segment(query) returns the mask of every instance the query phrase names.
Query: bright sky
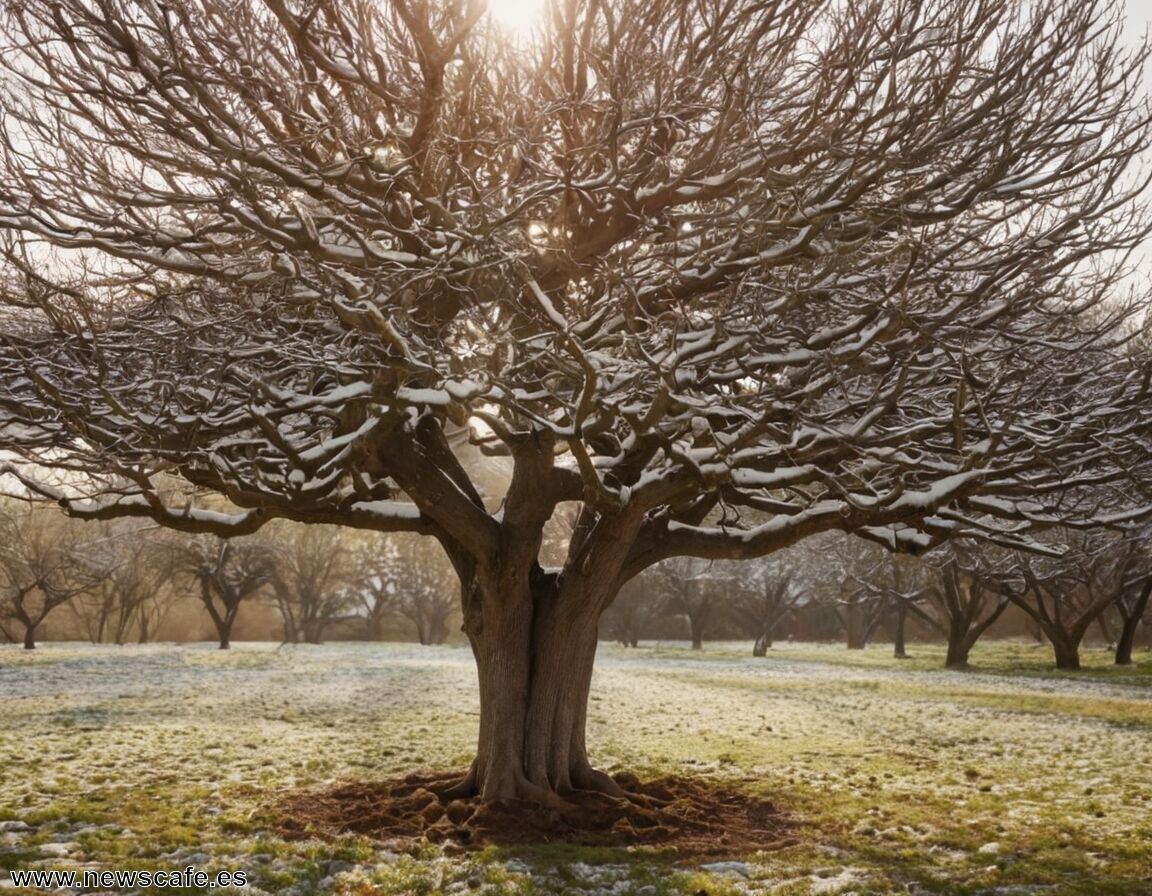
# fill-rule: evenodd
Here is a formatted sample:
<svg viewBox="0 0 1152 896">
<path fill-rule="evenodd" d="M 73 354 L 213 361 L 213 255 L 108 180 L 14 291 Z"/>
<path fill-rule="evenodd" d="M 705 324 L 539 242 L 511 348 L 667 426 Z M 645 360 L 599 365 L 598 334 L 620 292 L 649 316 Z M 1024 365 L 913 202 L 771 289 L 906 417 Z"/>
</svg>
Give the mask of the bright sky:
<svg viewBox="0 0 1152 896">
<path fill-rule="evenodd" d="M 542 13 L 546 0 L 489 0 L 489 12 L 502 26 L 512 33 L 518 35 L 529 32 Z"/>
</svg>

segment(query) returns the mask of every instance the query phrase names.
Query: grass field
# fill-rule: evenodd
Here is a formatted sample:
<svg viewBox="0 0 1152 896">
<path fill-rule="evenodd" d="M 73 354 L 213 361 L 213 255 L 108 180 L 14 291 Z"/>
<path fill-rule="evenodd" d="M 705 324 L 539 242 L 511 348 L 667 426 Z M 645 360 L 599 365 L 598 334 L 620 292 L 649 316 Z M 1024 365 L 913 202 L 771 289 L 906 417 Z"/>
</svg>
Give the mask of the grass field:
<svg viewBox="0 0 1152 896">
<path fill-rule="evenodd" d="M 465 648 L 351 644 L 287 648 L 243 643 L 225 654 L 206 645 L 123 647 L 47 644 L 32 653 L 0 646 L 0 867 L 245 870 L 248 894 L 569 893 L 657 896 L 668 894 L 1043 894 L 1095 896 L 1152 894 L 1152 658 L 1144 651 L 1130 670 L 1113 669 L 1105 652 L 1086 651 L 1084 672 L 1056 674 L 1045 649 L 1020 644 L 977 646 L 972 672 L 943 671 L 941 648 L 913 645 L 911 660 L 895 661 L 885 646 L 850 652 L 837 646 L 783 644 L 758 661 L 742 645 L 718 645 L 696 653 L 674 646 L 600 649 L 589 721 L 589 749 L 602 768 L 647 776 L 692 775 L 765 795 L 800 821 L 791 840 L 760 853 L 705 859 L 654 849 L 617 850 L 554 845 L 447 855 L 431 845 L 409 853 L 360 837 L 285 843 L 268 831 L 280 795 L 297 788 L 385 777 L 420 768 L 463 768 L 469 759 L 478 715 L 470 655 Z"/>
</svg>

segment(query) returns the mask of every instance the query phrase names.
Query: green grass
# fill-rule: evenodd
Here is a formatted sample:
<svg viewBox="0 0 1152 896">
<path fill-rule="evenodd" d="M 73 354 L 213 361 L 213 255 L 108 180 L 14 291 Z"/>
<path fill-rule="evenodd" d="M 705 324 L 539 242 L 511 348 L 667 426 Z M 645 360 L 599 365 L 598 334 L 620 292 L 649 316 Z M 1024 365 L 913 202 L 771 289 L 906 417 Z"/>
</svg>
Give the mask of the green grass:
<svg viewBox="0 0 1152 896">
<path fill-rule="evenodd" d="M 589 848 L 560 843 L 447 857 L 431 846 L 397 857 L 365 837 L 285 842 L 269 830 L 278 794 L 291 789 L 396 775 L 419 767 L 462 767 L 475 737 L 475 698 L 464 651 L 430 651 L 393 659 L 389 649 L 363 645 L 280 652 L 257 649 L 173 653 L 170 665 L 134 668 L 136 653 L 122 650 L 115 667 L 85 665 L 93 650 L 59 646 L 4 670 L 9 654 L 0 651 L 4 675 L 52 675 L 35 697 L 8 697 L 0 683 L 0 821 L 23 820 L 35 829 L 25 836 L 0 835 L 0 868 L 62 867 L 39 850 L 62 839 L 76 846 L 71 862 L 169 870 L 200 854 L 216 869 L 246 868 L 263 892 L 327 892 L 355 896 L 475 892 L 489 894 L 588 893 L 593 885 L 579 868 L 597 869 L 604 889 L 646 896 L 849 893 L 990 896 L 1017 887 L 1064 896 L 1131 896 L 1152 890 L 1152 661 L 1142 652 L 1134 669 L 1113 670 L 1102 651 L 1086 651 L 1083 673 L 1056 673 L 1046 652 L 1023 643 L 977 645 L 970 673 L 945 672 L 941 646 L 913 644 L 909 661 L 896 661 L 885 646 L 850 652 L 837 645 L 782 645 L 758 661 L 741 645 L 708 646 L 704 651 L 603 646 L 589 717 L 589 747 L 599 764 L 644 775 L 691 775 L 760 793 L 800 821 L 791 846 L 733 858 L 747 863 L 749 880 L 700 871 L 701 859 L 666 850 Z M 107 676 L 107 694 L 91 687 L 93 674 Z"/>
</svg>

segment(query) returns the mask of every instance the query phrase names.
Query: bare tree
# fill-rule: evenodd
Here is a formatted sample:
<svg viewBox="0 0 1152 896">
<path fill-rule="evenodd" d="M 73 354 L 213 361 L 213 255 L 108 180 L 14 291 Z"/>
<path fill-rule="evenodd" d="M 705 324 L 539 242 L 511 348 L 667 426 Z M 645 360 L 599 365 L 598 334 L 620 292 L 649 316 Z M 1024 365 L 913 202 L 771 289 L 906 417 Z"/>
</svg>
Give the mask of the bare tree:
<svg viewBox="0 0 1152 896">
<path fill-rule="evenodd" d="M 343 542 L 340 531 L 335 527 L 280 526 L 268 532 L 272 565 L 269 583 L 284 622 L 284 641 L 294 643 L 321 643 L 325 629 L 353 605 L 354 597 L 350 585 L 350 550 Z"/>
<path fill-rule="evenodd" d="M 1109 644 L 1115 644 L 1115 665 L 1131 665 L 1137 629 L 1148 609 L 1152 590 L 1152 530 L 1137 530 L 1131 537 L 1113 539 L 1110 544 L 1106 542 L 1101 549 L 1086 559 L 1096 586 L 1102 592 L 1109 592 L 1114 595 L 1113 604 L 1121 625 L 1119 636 L 1113 640 L 1108 633 Z M 1098 618 L 1103 622 L 1103 612 Z"/>
<path fill-rule="evenodd" d="M 882 624 L 891 614 L 895 601 L 903 599 L 904 595 L 894 593 L 894 585 L 891 581 L 892 568 L 886 552 L 873 543 L 854 537 L 841 537 L 829 543 L 812 589 L 812 598 L 831 608 L 839 621 L 849 650 L 861 650 L 867 647 Z"/>
<path fill-rule="evenodd" d="M 1080 668 L 1080 646 L 1090 626 L 1117 598 L 1117 588 L 1102 579 L 1107 576 L 1109 564 L 1099 562 L 1101 554 L 1110 548 L 1108 536 L 1088 533 L 1067 533 L 1068 542 L 1064 553 L 1058 558 L 1038 558 L 1024 553 L 1019 556 L 1016 565 L 1017 576 L 1023 584 L 1010 590 L 1011 600 L 1031 617 L 1052 645 L 1057 668 L 1072 670 Z"/>
<path fill-rule="evenodd" d="M 251 533 L 273 518 L 425 534 L 440 541 L 460 579 L 464 622 L 478 664 L 481 709 L 477 761 L 457 792 L 555 802 L 568 787 L 619 789 L 587 760 L 584 729 L 599 615 L 629 578 L 667 558 L 743 559 L 766 555 L 818 532 L 838 530 L 917 552 L 956 534 L 1027 544 L 1029 527 L 1126 521 L 1148 510 L 1147 358 L 1133 348 L 1134 312 L 1121 283 L 1127 253 L 1147 233 L 1133 163 L 1148 144 L 1148 114 L 1137 92 L 1145 54 L 1118 50 L 1118 9 L 1086 0 L 919 0 L 904 2 L 585 0 L 551 4 L 532 40 L 507 41 L 480 2 L 237 0 L 65 0 L 7 4 L 0 42 L 4 119 L 0 140 L 0 221 L 5 253 L 0 339 L 0 446 L 20 456 L 7 469 L 78 517 L 143 516 L 180 529 L 224 535 Z M 483 495 L 466 466 L 467 441 L 510 459 L 504 495 Z M 565 502 L 580 508 L 560 566 L 539 562 L 545 525 Z M 227 497 L 231 510 L 164 502 L 156 482 L 162 472 Z M 1107 504 L 1078 502 L 1085 487 L 1109 490 Z M 77 485 L 54 486 L 44 467 L 68 470 Z"/>
<path fill-rule="evenodd" d="M 1147 625 L 1145 618 L 1152 596 L 1152 575 L 1145 574 L 1143 580 L 1123 589 L 1117 597 L 1117 603 L 1122 619 L 1122 626 L 1120 635 L 1116 642 L 1115 657 L 1115 665 L 1132 665 L 1132 653 L 1138 627 L 1142 622 Z"/>
<path fill-rule="evenodd" d="M 675 558 L 664 562 L 654 569 L 665 597 L 661 608 L 664 613 L 682 617 L 687 622 L 689 638 L 692 650 L 702 650 L 705 635 L 713 623 L 723 615 L 729 581 L 711 562 L 692 558 Z"/>
<path fill-rule="evenodd" d="M 133 636 L 142 643 L 148 641 L 170 606 L 174 596 L 171 584 L 175 570 L 173 553 L 167 544 L 158 543 L 156 538 L 145 535 L 139 525 L 105 522 L 99 528 L 100 536 L 88 550 L 88 562 L 101 566 L 102 573 L 91 589 L 71 602 L 70 606 L 94 644 L 110 640 L 121 645 Z"/>
<path fill-rule="evenodd" d="M 1010 603 L 1011 588 L 1005 577 L 1009 556 L 1004 552 L 995 552 L 954 541 L 935 550 L 926 561 L 933 580 L 925 595 L 928 612 L 919 615 L 945 637 L 947 645 L 945 665 L 950 668 L 967 668 L 971 651 L 979 639 L 1001 616 Z"/>
<path fill-rule="evenodd" d="M 385 618 L 398 615 L 413 624 L 418 642 L 425 645 L 444 643 L 450 632 L 450 620 L 458 605 L 458 582 L 444 552 L 432 540 L 400 535 L 366 541 L 359 553 L 356 590 L 367 613 L 370 634 L 378 638 Z"/>
<path fill-rule="evenodd" d="M 26 650 L 35 649 L 36 630 L 53 610 L 98 587 L 107 572 L 91 556 L 92 552 L 75 527 L 51 508 L 6 501 L 0 513 L 0 620 L 9 620 L 23 629 L 22 642 Z M 9 640 L 15 639 L 5 626 L 5 633 Z"/>
<path fill-rule="evenodd" d="M 654 583 L 654 575 L 644 574 L 632 579 L 623 585 L 614 600 L 601 616 L 602 633 L 626 647 L 638 647 L 641 639 L 650 636 L 652 624 L 664 609 L 664 600 Z"/>
<path fill-rule="evenodd" d="M 790 613 L 798 606 L 801 599 L 801 591 L 796 570 L 782 562 L 761 561 L 751 565 L 731 596 L 728 609 L 744 629 L 754 636 L 753 656 L 764 657 L 772 645 L 778 629 Z"/>
<path fill-rule="evenodd" d="M 177 563 L 192 579 L 198 589 L 200 599 L 216 628 L 220 649 L 230 649 L 232 628 L 243 601 L 255 595 L 271 581 L 274 570 L 274 556 L 267 546 L 251 539 L 224 539 L 209 535 L 202 535 L 182 541 L 178 546 L 180 554 Z"/>
</svg>

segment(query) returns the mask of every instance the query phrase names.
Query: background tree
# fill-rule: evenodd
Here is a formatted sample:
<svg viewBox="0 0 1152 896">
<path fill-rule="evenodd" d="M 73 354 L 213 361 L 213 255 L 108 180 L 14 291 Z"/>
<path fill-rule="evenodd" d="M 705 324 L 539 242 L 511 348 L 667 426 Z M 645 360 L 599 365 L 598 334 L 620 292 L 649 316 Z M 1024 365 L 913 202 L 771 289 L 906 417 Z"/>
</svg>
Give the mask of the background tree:
<svg viewBox="0 0 1152 896">
<path fill-rule="evenodd" d="M 936 549 L 925 561 L 934 580 L 924 593 L 928 612 L 920 614 L 928 624 L 945 637 L 947 646 L 945 666 L 949 668 L 967 668 L 971 650 L 980 638 L 1001 616 L 1010 603 L 1011 587 L 1006 581 L 1003 566 L 1008 559 L 1004 552 L 982 551 L 957 541 Z"/>
<path fill-rule="evenodd" d="M 92 546 L 86 543 L 77 529 L 49 508 L 6 500 L 0 507 L 0 619 L 8 620 L 22 630 L 22 642 L 26 650 L 35 649 L 37 629 L 52 611 L 100 585 L 109 572 L 92 555 Z"/>
<path fill-rule="evenodd" d="M 903 594 L 893 595 L 892 569 L 885 552 L 877 546 L 858 538 L 842 537 L 829 542 L 813 588 L 815 599 L 831 608 L 839 622 L 849 650 L 864 650 L 894 608 L 894 599 L 903 599 Z"/>
<path fill-rule="evenodd" d="M 624 584 L 612 604 L 606 609 L 601 618 L 602 634 L 626 647 L 638 647 L 642 638 L 651 637 L 652 623 L 663 612 L 664 602 L 655 585 L 653 576 L 645 574 L 637 577 Z"/>
<path fill-rule="evenodd" d="M 1133 349 L 1134 305 L 1123 296 L 1124 257 L 1147 232 L 1131 163 L 1148 145 L 1148 114 L 1137 91 L 1145 53 L 1119 51 L 1117 7 L 1079 0 L 899 2 L 592 0 L 550 4 L 531 40 L 508 41 L 480 3 L 262 0 L 215 1 L 65 0 L 8 5 L 0 43 L 4 120 L 0 141 L 0 230 L 5 234 L 0 350 L 0 446 L 20 456 L 9 471 L 77 517 L 146 516 L 169 526 L 221 535 L 249 534 L 274 518 L 424 534 L 439 540 L 460 580 L 464 623 L 478 666 L 481 712 L 476 762 L 457 792 L 553 802 L 568 787 L 619 789 L 588 762 L 583 734 L 599 616 L 630 577 L 670 557 L 752 559 L 830 529 L 917 551 L 959 534 L 1016 544 L 1060 520 L 1119 524 L 1147 510 L 1138 485 L 1150 462 L 1146 357 Z M 468 440 L 509 458 L 508 487 L 498 496 L 476 487 Z M 579 506 L 562 564 L 541 563 L 543 532 L 562 504 Z M 233 503 L 227 510 L 162 499 L 157 478 L 174 474 Z M 1108 506 L 1076 500 L 1087 487 L 1113 487 Z M 78 484 L 65 490 L 42 474 L 45 465 L 65 469 Z"/>
<path fill-rule="evenodd" d="M 1109 643 L 1115 643 L 1115 665 L 1130 665 L 1137 629 L 1147 612 L 1152 592 L 1152 531 L 1139 529 L 1128 538 L 1114 538 L 1090 558 L 1094 579 L 1100 589 L 1114 593 L 1113 607 L 1120 619 L 1120 635 Z"/>
<path fill-rule="evenodd" d="M 173 552 L 168 544 L 154 532 L 145 533 L 143 527 L 130 521 L 101 523 L 99 538 L 85 549 L 88 562 L 99 564 L 103 572 L 92 588 L 71 602 L 70 606 L 94 644 L 110 640 L 120 645 L 133 637 L 141 643 L 149 641 L 174 599 L 173 578 L 176 571 Z"/>
<path fill-rule="evenodd" d="M 413 625 L 418 642 L 423 645 L 443 643 L 451 633 L 450 621 L 459 603 L 459 584 L 445 555 L 433 541 L 400 535 L 367 540 L 358 554 L 358 570 L 355 590 L 367 614 L 370 636 L 379 638 L 387 616 L 399 616 Z"/>
<path fill-rule="evenodd" d="M 783 555 L 770 560 L 749 564 L 729 599 L 728 610 L 744 629 L 754 637 L 753 656 L 765 657 L 784 619 L 797 607 L 802 599 L 801 584 L 795 568 L 785 562 Z"/>
<path fill-rule="evenodd" d="M 302 641 L 313 644 L 321 643 L 325 629 L 350 607 L 354 600 L 349 581 L 350 551 L 337 527 L 278 526 L 269 530 L 264 541 L 269 550 L 270 572 L 267 579 L 284 623 L 284 641 L 294 643 Z M 260 572 L 259 561 L 252 564 L 252 572 Z"/>
<path fill-rule="evenodd" d="M 1053 647 L 1057 669 L 1080 669 L 1080 646 L 1089 628 L 1117 598 L 1117 587 L 1104 581 L 1110 564 L 1101 562 L 1101 554 L 1107 550 L 1110 539 L 1106 534 L 1076 533 L 1068 532 L 1065 551 L 1061 556 L 1040 558 L 1023 553 L 1018 556 L 1012 576 L 1022 583 L 1010 588 L 1010 598 L 1038 625 Z"/>
<path fill-rule="evenodd" d="M 220 649 L 229 649 L 233 625 L 243 601 L 255 595 L 271 581 L 274 571 L 274 556 L 267 546 L 251 539 L 222 539 L 208 534 L 183 540 L 179 545 L 180 556 L 177 562 L 182 570 L 191 577 L 198 591 L 198 596 L 216 628 Z"/>
<path fill-rule="evenodd" d="M 653 571 L 665 596 L 662 607 L 664 613 L 682 617 L 687 624 L 688 639 L 693 650 L 702 650 L 704 638 L 710 628 L 725 611 L 726 595 L 730 589 L 730 583 L 720 570 L 711 562 L 690 558 L 676 558 L 662 563 Z"/>
</svg>

